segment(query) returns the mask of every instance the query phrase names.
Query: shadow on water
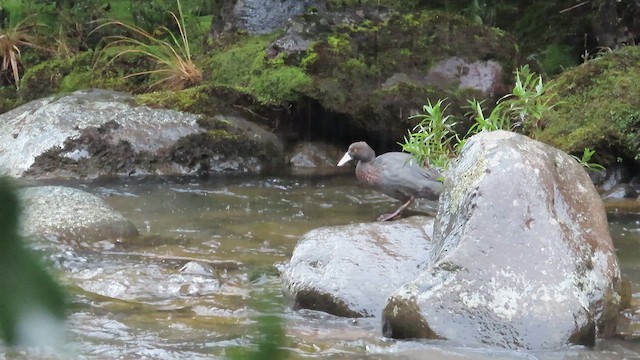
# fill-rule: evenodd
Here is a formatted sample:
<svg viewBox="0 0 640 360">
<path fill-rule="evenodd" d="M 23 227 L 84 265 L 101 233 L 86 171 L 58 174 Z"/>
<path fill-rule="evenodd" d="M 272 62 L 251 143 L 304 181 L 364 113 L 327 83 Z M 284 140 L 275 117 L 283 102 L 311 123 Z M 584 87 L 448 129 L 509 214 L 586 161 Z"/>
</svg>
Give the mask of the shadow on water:
<svg viewBox="0 0 640 360">
<path fill-rule="evenodd" d="M 306 232 L 318 227 L 370 221 L 398 205 L 395 201 L 358 186 L 350 172 L 346 175 L 314 177 L 221 177 L 213 179 L 176 178 L 143 178 L 63 184 L 83 189 L 100 196 L 134 223 L 140 232 L 140 237 L 126 241 L 100 242 L 72 248 L 61 245 L 48 253 L 73 297 L 68 323 L 69 352 L 75 357 L 93 359 L 132 358 L 163 359 L 199 359 L 224 358 L 243 348 L 251 347 L 261 334 L 255 318 L 265 314 L 264 307 L 255 306 L 256 293 L 278 294 L 269 298 L 277 312 L 284 325 L 286 347 L 290 358 L 371 359 L 627 359 L 640 358 L 640 342 L 602 339 L 594 349 L 577 347 L 541 352 L 506 351 L 472 348 L 443 341 L 398 341 L 382 338 L 379 319 L 345 319 L 314 311 L 292 311 L 281 294 L 277 269 L 289 259 L 298 239 Z M 640 284 L 640 216 L 612 217 L 611 228 L 624 274 L 630 278 L 636 290 Z M 0 359 L 33 358 L 33 354 L 17 353 L 0 354 Z"/>
</svg>

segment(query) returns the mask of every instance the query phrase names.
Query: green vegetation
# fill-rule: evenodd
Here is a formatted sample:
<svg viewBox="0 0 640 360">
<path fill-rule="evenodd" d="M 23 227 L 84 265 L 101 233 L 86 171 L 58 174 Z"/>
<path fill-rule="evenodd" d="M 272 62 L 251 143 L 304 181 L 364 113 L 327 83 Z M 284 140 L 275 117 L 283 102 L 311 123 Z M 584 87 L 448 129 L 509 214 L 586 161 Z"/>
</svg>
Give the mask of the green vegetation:
<svg viewBox="0 0 640 360">
<path fill-rule="evenodd" d="M 126 75 L 128 77 L 153 74 L 160 75 L 160 79 L 151 84 L 151 88 L 161 88 L 178 90 L 187 87 L 199 84 L 202 80 L 202 72 L 193 60 L 181 5 L 179 0 L 177 0 L 178 14 L 170 12 L 178 29 L 179 35 L 174 34 L 167 26 L 160 26 L 158 36 L 149 33 L 140 27 L 117 20 L 108 20 L 97 28 L 96 31 L 106 26 L 119 26 L 131 32 L 136 36 L 140 36 L 143 40 L 139 40 L 134 37 L 117 35 L 106 37 L 109 42 L 101 52 L 99 56 L 111 56 L 109 64 L 122 56 L 129 54 L 141 54 L 154 60 L 159 67 L 152 70 L 147 70 Z M 107 50 L 112 48 L 118 49 L 114 55 Z M 164 40 L 160 35 L 168 36 L 169 40 Z"/>
<path fill-rule="evenodd" d="M 595 150 L 589 149 L 590 148 L 585 148 L 581 157 L 576 157 L 578 156 L 572 155 L 572 156 L 576 161 L 584 167 L 588 169 L 599 171 L 602 171 L 606 169 L 601 165 L 596 163 L 592 163 L 591 160 L 592 156 L 595 154 Z"/>
<path fill-rule="evenodd" d="M 467 94 L 461 92 L 456 81 L 440 81 L 427 78 L 426 74 L 434 65 L 454 56 L 462 58 L 469 63 L 491 59 L 510 69 L 513 63 L 514 41 L 502 31 L 472 23 L 461 16 L 434 10 L 420 10 L 409 12 L 390 12 L 387 17 L 365 17 L 360 21 L 339 25 L 322 39 L 316 42 L 310 50 L 313 61 L 303 60 L 308 73 L 314 80 L 313 85 L 307 93 L 310 97 L 317 99 L 324 108 L 353 117 L 353 125 L 369 130 L 373 134 L 381 134 L 395 138 L 405 134 L 396 131 L 398 122 L 405 121 L 397 109 L 412 109 L 427 99 L 447 98 L 451 100 L 450 110 L 454 114 L 464 115 L 459 106 L 465 102 Z"/>
<path fill-rule="evenodd" d="M 538 133 L 538 139 L 570 153 L 579 154 L 586 148 L 598 150 L 598 161 L 609 163 L 615 162 L 618 156 L 628 159 L 640 160 L 640 77 L 640 47 L 629 46 L 605 54 L 567 71 L 552 81 L 558 97 L 562 101 L 545 117 L 544 128 Z"/>
<path fill-rule="evenodd" d="M 454 117 L 445 114 L 447 106 L 443 106 L 444 100 L 439 100 L 434 106 L 429 102 L 423 109 L 423 114 L 415 116 L 423 120 L 409 133 L 402 145 L 403 150 L 411 154 L 419 163 L 445 170 L 449 164 L 449 159 L 457 155 L 463 145 L 466 138 L 482 131 L 509 130 L 517 129 L 530 136 L 535 136 L 540 131 L 544 117 L 553 109 L 554 94 L 550 90 L 550 86 L 544 83 L 542 77 L 531 71 L 526 65 L 516 71 L 515 78 L 515 85 L 511 92 L 498 100 L 492 111 L 486 116 L 481 102 L 474 99 L 468 101 L 471 111 L 467 114 L 474 122 L 462 140 L 452 130 L 456 123 Z M 582 158 L 575 158 L 583 165 L 592 169 L 603 169 L 600 165 L 589 162 L 595 151 L 588 149 L 584 149 Z"/>
<path fill-rule="evenodd" d="M 440 100 L 433 106 L 430 101 L 423 108 L 423 114 L 416 115 L 412 117 L 421 119 L 420 123 L 409 134 L 409 136 L 404 138 L 405 142 L 402 146 L 403 150 L 412 154 L 419 164 L 426 164 L 441 169 L 447 168 L 451 157 L 455 155 L 456 151 L 453 147 L 460 141 L 455 134 L 453 128 L 455 124 L 451 115 L 445 115 L 448 106 L 443 106 L 444 100 Z"/>
<path fill-rule="evenodd" d="M 554 94 L 550 92 L 551 87 L 544 84 L 542 76 L 532 72 L 526 64 L 516 71 L 515 85 L 511 92 L 497 101 L 495 106 L 489 115 L 485 117 L 481 102 L 474 100 L 469 100 L 471 111 L 467 114 L 475 121 L 468 133 L 472 134 L 482 131 L 509 130 L 520 128 L 523 133 L 535 138 L 536 134 L 541 130 L 543 115 L 553 108 Z"/>
<path fill-rule="evenodd" d="M 64 296 L 62 290 L 46 271 L 40 262 L 25 246 L 18 232 L 18 225 L 20 209 L 15 187 L 7 178 L 0 178 L 0 232 L 1 236 L 0 247 L 0 281 L 0 337 L 9 344 L 38 345 L 62 345 L 50 343 L 56 339 L 46 339 L 38 336 L 44 334 L 49 334 L 53 338 L 57 337 L 56 333 L 62 331 L 61 327 L 64 314 Z"/>
<path fill-rule="evenodd" d="M 269 45 L 277 37 L 272 35 L 247 38 L 243 41 L 211 56 L 203 66 L 210 75 L 212 82 L 218 85 L 225 85 L 255 96 L 262 104 L 273 104 L 277 105 L 285 102 L 294 101 L 300 97 L 311 84 L 311 80 L 302 67 L 287 65 L 281 54 L 271 59 L 267 57 L 265 51 Z"/>
</svg>

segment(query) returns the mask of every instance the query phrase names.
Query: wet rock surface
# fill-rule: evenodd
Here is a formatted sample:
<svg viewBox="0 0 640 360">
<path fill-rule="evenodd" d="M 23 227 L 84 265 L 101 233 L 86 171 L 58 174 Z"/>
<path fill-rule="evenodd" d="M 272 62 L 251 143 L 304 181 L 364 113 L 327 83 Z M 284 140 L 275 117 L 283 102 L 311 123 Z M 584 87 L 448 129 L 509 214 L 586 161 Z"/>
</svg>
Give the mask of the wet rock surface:
<svg viewBox="0 0 640 360">
<path fill-rule="evenodd" d="M 52 178 L 94 178 L 102 176 L 120 176 L 158 174 L 200 174 L 212 172 L 239 172 L 258 171 L 282 161 L 282 146 L 277 139 L 268 136 L 266 131 L 248 127 L 241 119 L 229 119 L 205 118 L 197 115 L 169 110 L 136 105 L 131 94 L 112 91 L 94 89 L 78 91 L 62 97 L 51 97 L 33 101 L 0 116 L 0 172 L 15 177 Z"/>
<path fill-rule="evenodd" d="M 605 191 L 602 195 L 603 200 L 608 200 L 629 199 L 635 199 L 638 195 L 635 189 L 631 185 L 627 184 L 617 184 L 607 191 Z"/>
<path fill-rule="evenodd" d="M 24 208 L 24 217 L 22 223 L 22 233 L 28 237 L 39 241 L 45 238 L 48 242 L 92 246 L 96 242 L 104 240 L 112 241 L 130 238 L 139 234 L 136 227 L 123 216 L 106 203 L 102 198 L 84 191 L 72 188 L 59 186 L 38 186 L 22 189 L 20 195 Z"/>
<path fill-rule="evenodd" d="M 602 202 L 587 174 L 572 158 L 560 151 L 517 134 L 498 131 L 476 135 L 467 142 L 458 161 L 450 169 L 436 220 L 430 268 L 390 296 L 383 313 L 384 335 L 398 338 L 443 338 L 466 344 L 482 344 L 508 348 L 540 349 L 561 347 L 568 343 L 594 345 L 596 335 L 609 336 L 615 331 L 620 297 L 616 291 L 619 286 L 620 274 Z"/>
<path fill-rule="evenodd" d="M 344 168 L 335 166 L 345 150 L 339 147 L 319 142 L 301 142 L 294 147 L 288 154 L 288 161 L 294 174 L 329 174 L 347 172 Z"/>
<path fill-rule="evenodd" d="M 428 253 L 431 248 L 430 236 L 434 219 L 417 216 L 397 221 L 385 223 L 365 223 L 315 229 L 304 235 L 295 248 L 290 262 L 283 274 L 283 283 L 286 293 L 293 298 L 295 309 L 304 308 L 324 311 L 338 316 L 355 317 L 380 317 L 386 298 L 401 285 L 413 279 L 426 265 Z"/>
</svg>

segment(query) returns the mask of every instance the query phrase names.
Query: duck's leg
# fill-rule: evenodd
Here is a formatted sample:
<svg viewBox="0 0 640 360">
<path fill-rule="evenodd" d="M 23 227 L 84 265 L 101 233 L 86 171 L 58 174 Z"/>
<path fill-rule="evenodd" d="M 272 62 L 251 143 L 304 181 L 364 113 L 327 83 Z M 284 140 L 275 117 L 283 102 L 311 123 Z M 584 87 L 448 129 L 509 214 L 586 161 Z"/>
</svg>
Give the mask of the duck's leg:
<svg viewBox="0 0 640 360">
<path fill-rule="evenodd" d="M 415 200 L 415 196 L 411 196 L 408 201 L 403 204 L 394 212 L 390 214 L 386 214 L 380 215 L 377 219 L 377 221 L 381 221 L 379 222 L 386 221 L 392 219 L 398 215 L 408 206 Z"/>
</svg>

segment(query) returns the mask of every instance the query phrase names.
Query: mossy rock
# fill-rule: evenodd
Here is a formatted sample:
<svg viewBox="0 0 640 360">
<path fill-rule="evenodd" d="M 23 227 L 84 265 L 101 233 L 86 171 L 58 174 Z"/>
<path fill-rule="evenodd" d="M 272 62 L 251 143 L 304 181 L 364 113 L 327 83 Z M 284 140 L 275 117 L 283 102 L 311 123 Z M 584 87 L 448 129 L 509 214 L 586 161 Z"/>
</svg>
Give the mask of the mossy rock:
<svg viewBox="0 0 640 360">
<path fill-rule="evenodd" d="M 151 69 L 152 65 L 149 59 L 139 55 L 123 56 L 112 62 L 108 62 L 103 58 L 97 58 L 92 51 L 87 51 L 70 58 L 56 58 L 45 61 L 27 69 L 21 81 L 21 86 L 18 93 L 24 101 L 36 99 L 59 93 L 70 93 L 77 90 L 92 88 L 98 88 L 132 92 L 140 92 L 147 88 L 150 80 L 148 76 L 124 77 L 128 74 Z"/>
<path fill-rule="evenodd" d="M 430 69 L 435 65 L 452 58 L 458 58 L 468 64 L 493 61 L 502 67 L 501 83 L 509 83 L 514 65 L 514 57 L 517 51 L 513 37 L 497 29 L 479 25 L 459 16 L 434 11 L 375 13 L 367 13 L 359 18 L 357 10 L 352 22 L 335 26 L 334 31 L 315 44 L 303 61 L 314 82 L 307 95 L 318 100 L 324 107 L 336 113 L 348 115 L 354 127 L 365 130 L 369 136 L 389 139 L 394 142 L 401 140 L 406 131 L 415 125 L 408 117 L 417 113 L 429 99 L 433 102 L 447 97 L 461 116 L 465 112 L 455 104 L 466 105 L 467 96 L 471 94 L 457 82 L 446 83 L 429 77 Z M 488 95 L 476 92 L 473 97 L 484 99 Z M 493 97 L 503 95 L 496 92 Z M 461 68 L 461 77 L 465 70 Z"/>
<path fill-rule="evenodd" d="M 602 163 L 614 163 L 618 158 L 640 160 L 640 47 L 629 46 L 597 58 L 565 72 L 550 83 L 557 92 L 557 104 L 546 120 L 546 126 L 538 135 L 538 139 L 570 153 L 581 154 L 585 147 L 596 149 Z"/>
<path fill-rule="evenodd" d="M 274 128 L 277 123 L 290 121 L 286 114 L 270 106 L 262 104 L 251 94 L 235 88 L 208 84 L 177 91 L 159 91 L 136 95 L 135 99 L 137 104 L 158 108 L 164 108 L 196 114 L 207 115 L 208 118 L 223 114 L 242 117 L 269 128 Z M 218 129 L 217 125 L 210 126 L 206 122 L 200 125 L 208 129 Z"/>
<path fill-rule="evenodd" d="M 217 52 L 203 62 L 204 73 L 211 84 L 233 87 L 239 91 L 249 94 L 257 99 L 261 104 L 278 105 L 294 102 L 302 96 L 311 83 L 311 79 L 302 68 L 285 64 L 283 57 L 270 58 L 266 51 L 272 41 L 276 39 L 278 34 L 262 36 L 247 37 Z"/>
</svg>

